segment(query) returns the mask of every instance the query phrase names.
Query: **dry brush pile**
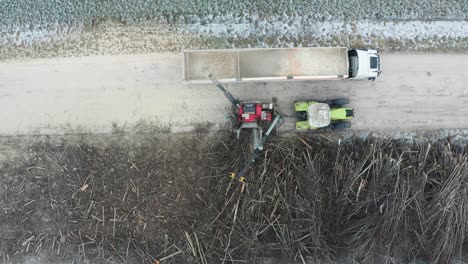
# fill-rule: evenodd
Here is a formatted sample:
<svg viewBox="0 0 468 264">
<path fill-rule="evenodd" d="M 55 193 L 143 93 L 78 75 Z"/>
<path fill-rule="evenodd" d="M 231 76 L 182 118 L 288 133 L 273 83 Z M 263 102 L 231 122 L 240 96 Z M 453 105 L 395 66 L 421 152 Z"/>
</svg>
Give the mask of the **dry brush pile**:
<svg viewBox="0 0 468 264">
<path fill-rule="evenodd" d="M 85 142 L 47 140 L 32 145 L 28 151 L 28 158 L 21 162 L 4 164 L 2 168 L 2 180 L 0 184 L 1 208 L 5 211 L 0 216 L 0 221 L 8 232 L 1 234 L 1 254 L 6 259 L 10 259 L 17 255 L 37 254 L 47 256 L 60 256 L 66 259 L 74 259 L 83 264 L 92 259 L 94 264 L 109 261 L 116 263 L 152 263 L 157 259 L 163 260 L 165 256 L 182 253 L 174 241 L 182 230 L 189 230 L 197 217 L 197 209 L 202 204 L 197 198 L 198 175 L 202 167 L 198 165 L 205 155 L 200 149 L 201 140 L 193 137 L 186 138 L 160 136 L 162 137 L 149 137 L 131 142 L 119 137 L 108 142 L 89 144 Z"/>
<path fill-rule="evenodd" d="M 163 139 L 151 136 L 138 144 L 123 145 L 119 143 L 96 147 L 83 142 L 39 143 L 33 146 L 27 162 L 3 167 L 0 193 L 4 213 L 0 216 L 4 229 L 0 243 L 3 257 L 13 258 L 17 255 L 32 254 L 52 254 L 82 260 L 146 263 L 221 263 L 253 262 L 263 257 L 294 259 L 299 262 L 351 260 L 370 263 L 398 263 L 422 260 L 438 263 L 449 263 L 461 257 L 468 241 L 468 148 L 442 141 L 410 144 L 394 140 L 352 139 L 345 142 L 331 142 L 318 137 L 280 138 L 269 144 L 248 174 L 248 182 L 244 185 L 227 177 L 228 172 L 241 167 L 249 152 L 245 144 L 223 136 L 170 136 Z"/>
<path fill-rule="evenodd" d="M 218 259 L 250 259 L 258 255 L 275 254 L 306 261 L 307 257 L 335 260 L 345 250 L 349 257 L 360 262 L 378 263 L 389 262 L 403 262 L 424 259 L 439 263 L 448 263 L 460 257 L 468 240 L 468 176 L 467 149 L 451 145 L 447 142 L 411 144 L 395 141 L 362 141 L 357 139 L 339 144 L 318 142 L 314 139 L 288 140 L 271 143 L 251 173 L 250 182 L 242 192 L 237 188 L 212 181 L 210 206 L 216 208 L 209 222 L 211 226 L 205 231 L 206 247 Z M 219 196 L 225 198 L 219 203 Z"/>
</svg>

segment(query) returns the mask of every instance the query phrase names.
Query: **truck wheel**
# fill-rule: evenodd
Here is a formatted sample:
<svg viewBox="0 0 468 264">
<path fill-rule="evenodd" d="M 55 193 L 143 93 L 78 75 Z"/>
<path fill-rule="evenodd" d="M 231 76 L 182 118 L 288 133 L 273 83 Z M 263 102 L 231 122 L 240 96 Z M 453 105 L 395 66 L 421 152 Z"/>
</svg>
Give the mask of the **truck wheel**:
<svg viewBox="0 0 468 264">
<path fill-rule="evenodd" d="M 332 99 L 327 101 L 327 103 L 328 103 L 330 107 L 339 107 L 343 106 L 347 104 L 349 104 L 349 98 L 339 98 L 337 99 Z"/>
<path fill-rule="evenodd" d="M 342 130 L 351 128 L 351 122 L 344 121 L 346 122 L 336 122 L 331 124 L 330 126 L 332 130 Z"/>
</svg>

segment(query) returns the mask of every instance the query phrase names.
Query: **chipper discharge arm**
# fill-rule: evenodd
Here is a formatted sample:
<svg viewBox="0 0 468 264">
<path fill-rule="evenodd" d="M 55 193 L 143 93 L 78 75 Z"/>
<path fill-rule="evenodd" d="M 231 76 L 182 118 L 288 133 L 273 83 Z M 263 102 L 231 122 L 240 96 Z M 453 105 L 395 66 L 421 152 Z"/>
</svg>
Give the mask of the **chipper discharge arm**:
<svg viewBox="0 0 468 264">
<path fill-rule="evenodd" d="M 239 109 L 241 105 L 241 102 L 233 96 L 230 92 L 226 90 L 222 84 L 210 73 L 209 75 L 208 73 L 208 77 L 216 86 L 225 96 L 237 109 Z"/>
</svg>

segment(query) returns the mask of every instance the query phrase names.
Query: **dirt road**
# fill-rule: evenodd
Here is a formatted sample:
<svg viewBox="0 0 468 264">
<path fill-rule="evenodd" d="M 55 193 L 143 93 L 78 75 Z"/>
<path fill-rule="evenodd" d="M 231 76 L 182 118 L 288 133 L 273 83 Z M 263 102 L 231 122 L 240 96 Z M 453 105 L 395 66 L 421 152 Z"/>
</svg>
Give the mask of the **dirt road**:
<svg viewBox="0 0 468 264">
<path fill-rule="evenodd" d="M 181 83 L 181 54 L 152 54 L 145 55 L 87 57 L 4 62 L 0 63 L 0 135 L 16 135 L 76 133 L 106 133 L 122 129 L 130 131 L 144 131 L 159 124 L 171 124 L 173 131 L 190 130 L 198 123 L 213 122 L 216 126 L 225 123 L 224 115 L 228 102 L 213 85 L 185 85 Z M 270 100 L 274 96 L 279 97 L 279 105 L 284 113 L 292 113 L 292 101 L 301 98 L 325 98 L 348 96 L 357 113 L 352 127 L 357 130 L 408 130 L 425 129 L 468 128 L 468 72 L 468 55 L 430 55 L 382 54 L 383 75 L 374 82 L 366 81 L 333 81 L 258 83 L 239 83 L 227 85 L 231 92 L 242 99 L 253 99 Z M 286 130 L 291 128 L 291 121 L 282 128 Z"/>
</svg>

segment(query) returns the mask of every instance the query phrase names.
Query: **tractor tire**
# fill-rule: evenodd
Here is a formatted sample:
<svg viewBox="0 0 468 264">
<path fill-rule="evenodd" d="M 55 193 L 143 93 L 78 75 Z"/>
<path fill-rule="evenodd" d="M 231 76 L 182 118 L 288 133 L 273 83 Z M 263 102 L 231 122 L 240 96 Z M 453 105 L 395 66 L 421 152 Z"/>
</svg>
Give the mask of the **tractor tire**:
<svg viewBox="0 0 468 264">
<path fill-rule="evenodd" d="M 330 126 L 332 131 L 333 130 L 342 130 L 351 128 L 351 122 L 344 121 L 342 122 L 338 122 L 332 123 Z"/>
<path fill-rule="evenodd" d="M 345 105 L 349 104 L 349 98 L 340 98 L 336 99 L 332 99 L 327 101 L 330 107 L 341 107 Z"/>
<path fill-rule="evenodd" d="M 295 118 L 300 121 L 306 121 L 308 117 L 307 114 L 307 112 L 297 112 L 294 114 L 289 116 L 289 117 L 294 118 Z"/>
</svg>

